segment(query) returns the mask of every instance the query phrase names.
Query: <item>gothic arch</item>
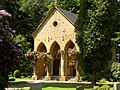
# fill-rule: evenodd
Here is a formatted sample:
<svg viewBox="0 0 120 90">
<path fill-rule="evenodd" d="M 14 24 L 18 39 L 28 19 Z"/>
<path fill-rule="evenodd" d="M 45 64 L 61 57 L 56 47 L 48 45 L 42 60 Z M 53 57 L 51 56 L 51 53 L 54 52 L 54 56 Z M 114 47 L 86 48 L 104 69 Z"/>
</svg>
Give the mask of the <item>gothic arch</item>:
<svg viewBox="0 0 120 90">
<path fill-rule="evenodd" d="M 65 49 L 64 48 L 66 55 L 66 62 L 68 70 L 68 76 L 75 76 L 76 74 L 76 69 L 74 65 L 70 65 L 70 58 L 68 54 L 68 50 L 69 48 L 72 49 L 76 46 L 75 45 L 70 39 L 66 44 Z"/>
<path fill-rule="evenodd" d="M 41 42 L 38 47 L 37 50 L 37 51 L 42 52 L 47 52 L 47 50 L 45 44 L 42 42 Z"/>
<path fill-rule="evenodd" d="M 60 74 L 59 70 L 60 72 L 60 58 L 61 60 L 60 55 L 58 52 L 60 49 L 60 48 L 59 44 L 55 41 L 56 42 L 53 42 L 52 46 L 51 44 L 50 52 L 54 60 L 53 59 L 52 66 L 53 66 L 52 69 L 53 70 L 52 75 L 55 76 L 59 76 Z"/>
<path fill-rule="evenodd" d="M 67 51 L 70 47 L 72 50 L 75 46 L 75 44 L 71 41 L 73 40 L 69 40 L 66 44 L 64 50 Z"/>
<path fill-rule="evenodd" d="M 38 62 L 36 66 L 38 66 L 35 68 L 38 68 L 37 73 L 39 74 L 39 78 L 41 76 L 45 76 L 46 74 L 45 66 L 44 63 L 43 59 L 41 59 L 36 62 Z M 42 42 L 41 42 L 38 47 L 37 50 L 37 51 L 42 52 L 47 52 L 47 50 L 45 44 Z"/>
<path fill-rule="evenodd" d="M 54 54 L 60 49 L 60 45 L 55 41 L 54 41 L 51 46 L 50 48 L 50 52 L 52 55 L 56 55 Z"/>
</svg>

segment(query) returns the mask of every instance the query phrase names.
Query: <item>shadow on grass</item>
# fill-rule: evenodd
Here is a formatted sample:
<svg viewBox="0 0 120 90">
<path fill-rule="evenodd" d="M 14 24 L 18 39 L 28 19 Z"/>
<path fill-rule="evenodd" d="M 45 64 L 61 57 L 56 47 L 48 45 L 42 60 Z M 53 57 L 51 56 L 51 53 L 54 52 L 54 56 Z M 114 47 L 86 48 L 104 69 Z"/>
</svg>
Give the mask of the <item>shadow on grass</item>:
<svg viewBox="0 0 120 90">
<path fill-rule="evenodd" d="M 30 83 L 25 81 L 13 82 L 10 81 L 8 84 L 8 85 L 11 89 L 12 86 L 12 88 L 16 88 L 29 87 L 30 85 Z"/>
</svg>

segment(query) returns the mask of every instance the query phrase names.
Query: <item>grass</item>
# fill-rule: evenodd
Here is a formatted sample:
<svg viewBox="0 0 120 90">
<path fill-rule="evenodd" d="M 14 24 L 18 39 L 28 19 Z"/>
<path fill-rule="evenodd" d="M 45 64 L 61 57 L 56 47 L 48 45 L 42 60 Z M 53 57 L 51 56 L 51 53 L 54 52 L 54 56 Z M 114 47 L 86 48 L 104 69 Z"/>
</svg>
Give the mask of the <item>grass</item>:
<svg viewBox="0 0 120 90">
<path fill-rule="evenodd" d="M 86 82 L 74 83 L 64 83 L 57 82 L 53 83 L 43 83 L 42 86 L 42 90 L 76 90 L 76 87 L 81 85 L 84 86 L 84 90 L 92 90 L 92 88 L 90 86 L 90 82 Z M 14 81 L 10 81 L 9 84 L 13 85 L 17 85 L 26 84 L 27 87 L 25 87 L 21 90 L 30 90 L 29 83 L 30 82 L 34 81 L 30 78 L 18 78 Z M 112 85 L 116 83 L 117 82 L 111 82 L 103 83 L 97 82 L 97 84 L 101 85 L 106 84 L 114 86 Z"/>
<path fill-rule="evenodd" d="M 53 84 L 43 84 L 42 86 L 42 90 L 76 90 L 76 87 L 81 85 L 82 84 L 74 83 L 55 83 Z M 85 89 L 83 90 L 91 90 L 93 89 L 89 86 L 90 87 L 85 87 Z M 84 87 L 84 85 L 81 86 Z"/>
<path fill-rule="evenodd" d="M 43 84 L 42 86 L 42 90 L 75 90 L 77 89 L 75 88 L 81 84 L 71 83 L 51 83 L 49 84 Z M 92 88 L 90 87 L 85 87 L 85 89 L 83 90 L 92 90 Z M 28 87 L 26 87 L 21 90 L 30 90 L 30 88 Z M 83 84 L 82 88 L 84 86 Z"/>
</svg>

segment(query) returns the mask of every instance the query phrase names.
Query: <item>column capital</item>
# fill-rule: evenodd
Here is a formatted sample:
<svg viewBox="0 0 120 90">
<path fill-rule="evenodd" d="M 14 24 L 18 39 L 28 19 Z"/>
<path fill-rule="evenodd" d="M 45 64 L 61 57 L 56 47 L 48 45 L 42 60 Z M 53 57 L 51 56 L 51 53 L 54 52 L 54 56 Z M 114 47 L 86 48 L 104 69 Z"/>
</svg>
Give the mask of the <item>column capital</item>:
<svg viewBox="0 0 120 90">
<path fill-rule="evenodd" d="M 62 49 L 61 54 L 65 54 L 65 50 L 64 52 Z"/>
<path fill-rule="evenodd" d="M 63 55 L 65 54 L 65 51 L 63 50 L 59 50 L 59 53 Z"/>
</svg>

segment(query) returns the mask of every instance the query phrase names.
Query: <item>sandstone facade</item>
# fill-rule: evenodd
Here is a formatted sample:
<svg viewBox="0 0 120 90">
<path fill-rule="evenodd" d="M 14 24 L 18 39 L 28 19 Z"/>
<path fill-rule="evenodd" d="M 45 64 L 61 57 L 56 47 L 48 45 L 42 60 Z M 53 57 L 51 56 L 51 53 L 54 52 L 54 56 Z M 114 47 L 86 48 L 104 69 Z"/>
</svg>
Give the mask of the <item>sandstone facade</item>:
<svg viewBox="0 0 120 90">
<path fill-rule="evenodd" d="M 70 76 L 76 76 L 77 79 L 78 77 L 78 72 L 77 68 L 74 67 L 77 67 L 73 65 L 69 65 L 69 61 L 68 50 L 69 48 L 73 49 L 74 48 L 78 51 L 80 50 L 75 42 L 75 29 L 74 24 L 77 18 L 77 15 L 68 11 L 62 9 L 58 7 L 54 7 L 48 14 L 41 24 L 38 26 L 37 30 L 33 33 L 34 43 L 34 51 L 37 51 L 49 53 L 51 54 L 54 60 L 49 63 L 51 67 L 49 69 L 51 70 L 46 69 L 47 66 L 44 66 L 43 62 L 42 60 L 38 60 L 35 65 L 35 75 L 37 75 L 37 79 L 38 79 L 42 76 L 46 76 L 45 77 L 46 80 L 50 80 L 53 79 L 53 76 L 59 76 L 59 80 L 63 81 L 67 80 L 67 77 Z M 57 56 L 57 53 L 60 49 L 61 53 L 60 56 Z"/>
</svg>

